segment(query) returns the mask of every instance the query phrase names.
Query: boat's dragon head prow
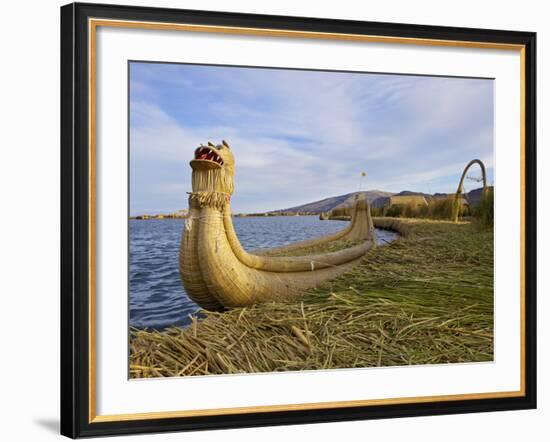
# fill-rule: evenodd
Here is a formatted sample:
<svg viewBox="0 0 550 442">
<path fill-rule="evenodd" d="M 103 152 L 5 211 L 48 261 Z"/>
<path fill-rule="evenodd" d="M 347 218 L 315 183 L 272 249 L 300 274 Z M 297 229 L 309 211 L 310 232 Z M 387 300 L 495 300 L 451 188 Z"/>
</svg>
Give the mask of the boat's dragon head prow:
<svg viewBox="0 0 550 442">
<path fill-rule="evenodd" d="M 235 162 L 233 154 L 227 142 L 224 140 L 221 144 L 215 145 L 209 142 L 206 146 L 201 144 L 195 151 L 193 160 L 191 160 L 190 165 L 193 170 L 192 175 L 192 192 L 190 195 L 190 204 L 198 208 L 209 207 L 213 207 L 221 210 L 229 201 L 234 190 L 234 170 Z"/>
</svg>

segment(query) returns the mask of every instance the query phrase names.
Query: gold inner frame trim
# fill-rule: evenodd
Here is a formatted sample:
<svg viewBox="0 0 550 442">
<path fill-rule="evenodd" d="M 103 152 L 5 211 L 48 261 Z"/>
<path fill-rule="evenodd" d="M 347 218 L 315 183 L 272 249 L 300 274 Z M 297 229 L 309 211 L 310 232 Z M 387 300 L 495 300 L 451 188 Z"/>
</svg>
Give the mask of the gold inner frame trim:
<svg viewBox="0 0 550 442">
<path fill-rule="evenodd" d="M 239 414 L 322 409 L 451 401 L 521 397 L 525 395 L 525 146 L 525 109 L 526 105 L 525 76 L 525 46 L 520 44 L 507 44 L 499 43 L 384 36 L 271 29 L 170 23 L 147 22 L 90 18 L 88 22 L 89 50 L 88 60 L 89 66 L 89 196 L 89 344 L 89 423 L 125 421 Z M 505 50 L 518 51 L 520 55 L 520 182 L 520 204 L 521 210 L 520 245 L 520 390 L 516 391 L 476 393 L 343 401 L 223 408 L 103 415 L 96 415 L 96 286 L 95 282 L 96 268 L 96 42 L 97 29 L 99 26 L 106 27 L 226 34 L 315 39 L 394 44 L 410 44 L 415 45 Z"/>
</svg>

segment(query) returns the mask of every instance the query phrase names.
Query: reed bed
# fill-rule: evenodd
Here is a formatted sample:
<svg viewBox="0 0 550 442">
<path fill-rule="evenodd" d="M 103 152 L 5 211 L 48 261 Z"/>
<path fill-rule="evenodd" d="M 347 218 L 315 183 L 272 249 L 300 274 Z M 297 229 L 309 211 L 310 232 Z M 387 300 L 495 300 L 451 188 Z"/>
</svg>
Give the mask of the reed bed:
<svg viewBox="0 0 550 442">
<path fill-rule="evenodd" d="M 453 216 L 453 209 L 457 202 L 454 195 L 450 195 L 446 197 L 430 199 L 426 204 L 418 204 L 412 202 L 377 208 L 372 209 L 373 216 L 395 217 L 412 218 L 418 218 L 442 220 L 452 220 Z M 462 206 L 459 202 L 458 212 L 460 217 L 469 216 L 469 210 L 467 206 Z"/>
<path fill-rule="evenodd" d="M 478 220 L 482 225 L 486 227 L 490 227 L 494 225 L 494 190 L 490 190 L 483 195 L 480 202 L 477 206 L 473 208 L 472 212 L 472 216 Z"/>
<path fill-rule="evenodd" d="M 221 312 L 204 312 L 205 319 L 193 318 L 189 328 L 171 328 L 161 331 L 132 329 L 130 335 L 130 375 L 134 378 L 284 371 L 488 361 L 493 360 L 493 232 L 477 224 L 405 219 L 379 218 L 374 220 L 377 227 L 397 230 L 403 236 L 392 244 L 369 252 L 358 266 L 343 276 L 320 288 L 309 291 L 299 302 L 267 303 Z"/>
<path fill-rule="evenodd" d="M 430 199 L 427 204 L 421 205 L 410 203 L 374 208 L 371 209 L 372 216 L 382 217 L 415 218 L 438 220 L 453 220 L 455 210 L 458 214 L 459 218 L 471 218 L 480 223 L 485 227 L 489 227 L 493 226 L 494 218 L 494 200 L 493 189 L 489 188 L 482 196 L 478 204 L 474 206 L 462 205 L 461 200 L 456 199 L 455 195 L 448 195 L 447 197 Z M 334 220 L 340 218 L 331 216 L 330 219 Z"/>
</svg>

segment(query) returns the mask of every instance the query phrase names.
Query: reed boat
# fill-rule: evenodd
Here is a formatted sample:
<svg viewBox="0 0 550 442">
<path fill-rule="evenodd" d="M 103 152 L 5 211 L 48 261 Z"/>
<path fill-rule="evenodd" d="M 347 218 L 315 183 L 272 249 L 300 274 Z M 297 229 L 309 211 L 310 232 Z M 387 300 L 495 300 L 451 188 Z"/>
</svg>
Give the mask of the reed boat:
<svg viewBox="0 0 550 442">
<path fill-rule="evenodd" d="M 182 234 L 179 259 L 180 276 L 188 296 L 205 310 L 221 310 L 225 308 L 245 306 L 260 302 L 277 301 L 301 297 L 306 290 L 320 285 L 344 273 L 356 265 L 367 252 L 376 246 L 375 233 L 368 203 L 363 195 L 357 197 L 352 211 L 351 220 L 347 227 L 336 233 L 284 246 L 252 253 L 245 251 L 238 238 L 233 225 L 230 202 L 234 189 L 235 159 L 229 144 L 225 141 L 217 145 L 198 146 L 190 163 L 192 170 L 192 190 L 189 194 L 189 212 Z M 316 253 L 315 249 L 328 250 L 332 244 L 345 247 L 332 252 Z"/>
</svg>

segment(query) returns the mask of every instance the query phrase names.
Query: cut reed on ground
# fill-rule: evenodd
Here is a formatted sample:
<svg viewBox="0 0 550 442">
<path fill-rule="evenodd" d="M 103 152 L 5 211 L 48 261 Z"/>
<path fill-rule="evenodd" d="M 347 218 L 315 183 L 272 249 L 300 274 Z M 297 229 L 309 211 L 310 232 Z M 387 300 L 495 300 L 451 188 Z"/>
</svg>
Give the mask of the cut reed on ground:
<svg viewBox="0 0 550 442">
<path fill-rule="evenodd" d="M 478 223 L 457 223 L 412 219 L 379 218 L 374 220 L 377 227 L 398 230 L 403 236 L 392 244 L 370 251 L 358 266 L 343 276 L 322 287 L 305 293 L 303 298 L 294 302 L 260 304 L 219 313 L 206 311 L 204 319 L 194 319 L 188 328 L 171 328 L 161 331 L 132 329 L 130 335 L 130 373 L 133 378 L 283 371 L 488 361 L 493 360 L 493 230 Z"/>
</svg>

